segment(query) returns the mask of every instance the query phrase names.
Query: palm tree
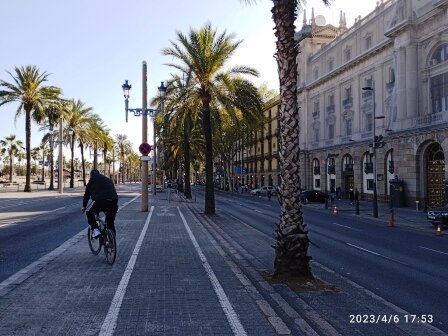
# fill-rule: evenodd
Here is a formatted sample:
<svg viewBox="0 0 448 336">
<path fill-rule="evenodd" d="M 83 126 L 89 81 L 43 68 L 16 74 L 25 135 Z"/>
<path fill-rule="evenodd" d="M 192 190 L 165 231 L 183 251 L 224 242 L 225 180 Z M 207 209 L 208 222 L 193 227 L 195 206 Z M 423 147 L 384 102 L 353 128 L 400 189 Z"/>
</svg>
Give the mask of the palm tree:
<svg viewBox="0 0 448 336">
<path fill-rule="evenodd" d="M 280 88 L 280 108 L 279 112 L 280 124 L 280 136 L 279 147 L 281 182 L 279 196 L 281 207 L 280 221 L 278 225 L 275 250 L 276 255 L 274 264 L 275 268 L 274 276 L 284 273 L 292 275 L 298 275 L 313 278 L 309 262 L 312 258 L 308 256 L 309 240 L 306 225 L 303 221 L 302 209 L 300 201 L 300 175 L 299 152 L 295 144 L 299 144 L 299 125 L 297 95 L 297 62 L 298 50 L 294 39 L 295 29 L 294 23 L 297 18 L 298 9 L 301 9 L 302 1 L 298 0 L 272 0 L 273 6 L 271 10 L 275 27 L 276 45 L 277 50 L 276 57 L 278 68 Z M 325 5 L 329 5 L 332 0 L 322 0 Z M 247 3 L 256 2 L 256 0 L 242 0 Z"/>
<path fill-rule="evenodd" d="M 12 183 L 13 169 L 13 163 L 14 157 L 18 155 L 21 149 L 23 149 L 23 143 L 22 141 L 17 139 L 15 135 L 10 135 L 10 136 L 3 138 L 5 139 L 0 140 L 0 144 L 1 148 L 0 150 L 3 155 L 6 154 L 9 158 L 9 183 Z"/>
<path fill-rule="evenodd" d="M 234 41 L 234 36 L 224 32 L 219 35 L 209 24 L 198 30 L 190 29 L 188 36 L 177 31 L 177 39 L 179 43 L 171 42 L 173 48 L 166 48 L 161 52 L 165 55 L 171 56 L 178 60 L 181 64 L 167 64 L 186 73 L 192 72 L 192 84 L 195 88 L 195 92 L 201 101 L 201 118 L 206 147 L 205 153 L 206 179 L 205 202 L 205 214 L 215 214 L 215 201 L 213 185 L 213 158 L 212 111 L 219 111 L 219 108 L 212 110 L 213 106 L 223 106 L 227 110 L 233 113 L 237 107 L 247 115 L 259 113 L 262 109 L 262 102 L 257 90 L 252 83 L 239 77 L 243 75 L 250 75 L 257 76 L 258 72 L 250 67 L 240 66 L 232 68 L 226 71 L 223 69 L 226 63 L 240 45 L 241 41 Z"/>
<path fill-rule="evenodd" d="M 67 133 L 70 132 L 71 134 L 70 145 L 71 152 L 70 175 L 71 176 L 70 183 L 70 188 L 74 188 L 74 150 L 76 142 L 80 139 L 79 145 L 80 145 L 82 160 L 84 163 L 83 144 L 82 139 L 88 138 L 89 130 L 92 124 L 98 121 L 99 117 L 91 112 L 93 108 L 89 107 L 86 107 L 82 101 L 72 99 L 70 103 L 68 108 L 67 123 Z"/>
<path fill-rule="evenodd" d="M 127 135 L 119 134 L 117 134 L 115 138 L 116 142 L 117 149 L 118 149 L 121 161 L 120 166 L 120 172 L 123 185 L 125 182 L 125 156 L 128 151 L 128 148 L 132 147 L 131 146 L 130 142 L 128 139 Z"/>
<path fill-rule="evenodd" d="M 25 67 L 15 67 L 15 76 L 9 72 L 8 73 L 13 79 L 15 83 L 11 83 L 1 80 L 0 83 L 0 88 L 3 87 L 4 89 L 0 91 L 0 106 L 12 102 L 19 102 L 19 106 L 16 113 L 16 118 L 25 110 L 25 122 L 26 142 L 25 140 L 27 166 L 26 167 L 26 181 L 24 191 L 31 192 L 31 181 L 30 183 L 31 170 L 31 112 L 38 113 L 43 110 L 46 103 L 57 98 L 61 92 L 59 88 L 52 86 L 43 86 L 44 82 L 46 82 L 49 75 L 45 72 L 41 73 L 37 67 L 29 65 Z"/>
</svg>

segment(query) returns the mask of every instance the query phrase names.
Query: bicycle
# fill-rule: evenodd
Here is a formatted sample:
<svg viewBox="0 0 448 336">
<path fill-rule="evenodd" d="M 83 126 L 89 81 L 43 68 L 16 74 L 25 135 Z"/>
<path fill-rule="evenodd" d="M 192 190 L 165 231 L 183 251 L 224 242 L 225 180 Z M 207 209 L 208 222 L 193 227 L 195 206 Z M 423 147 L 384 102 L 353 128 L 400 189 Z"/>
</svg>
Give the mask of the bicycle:
<svg viewBox="0 0 448 336">
<path fill-rule="evenodd" d="M 104 246 L 104 250 L 106 257 L 107 263 L 111 265 L 115 262 L 117 250 L 115 234 L 107 226 L 106 220 L 100 217 L 99 213 L 95 214 L 95 219 L 98 225 L 101 235 L 93 239 L 90 224 L 88 227 L 87 235 L 89 246 L 91 251 L 94 255 L 98 255 L 101 250 L 101 246 Z"/>
</svg>

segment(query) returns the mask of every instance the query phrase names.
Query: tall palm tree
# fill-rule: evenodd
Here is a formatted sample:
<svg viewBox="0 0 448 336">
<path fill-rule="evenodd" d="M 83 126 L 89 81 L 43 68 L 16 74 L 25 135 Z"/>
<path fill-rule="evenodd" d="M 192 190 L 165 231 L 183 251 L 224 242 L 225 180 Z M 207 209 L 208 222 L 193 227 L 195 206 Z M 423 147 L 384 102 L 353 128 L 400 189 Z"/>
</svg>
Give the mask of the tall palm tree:
<svg viewBox="0 0 448 336">
<path fill-rule="evenodd" d="M 238 66 L 224 71 L 224 67 L 242 41 L 234 41 L 234 36 L 225 32 L 218 34 L 209 23 L 199 30 L 191 29 L 187 36 L 177 31 L 177 43 L 171 41 L 172 47 L 163 49 L 162 54 L 169 56 L 173 56 L 180 64 L 167 64 L 185 73 L 192 72 L 192 82 L 196 91 L 196 95 L 201 99 L 201 116 L 206 148 L 205 153 L 206 179 L 205 202 L 205 214 L 215 214 L 215 201 L 213 183 L 213 161 L 212 106 L 222 106 L 231 112 L 239 108 L 249 115 L 253 113 L 259 113 L 262 109 L 262 103 L 258 92 L 251 82 L 244 80 L 239 76 L 244 75 L 258 76 L 258 72 L 250 67 Z M 218 107 L 215 111 L 219 111 Z"/>
<path fill-rule="evenodd" d="M 9 158 L 9 183 L 12 183 L 13 169 L 13 163 L 14 157 L 18 155 L 21 149 L 23 149 L 23 142 L 15 137 L 17 136 L 15 135 L 10 135 L 10 136 L 3 138 L 5 139 L 0 140 L 0 145 L 1 149 L 0 150 L 2 154 L 6 154 Z"/>
<path fill-rule="evenodd" d="M 96 114 L 92 113 L 92 107 L 86 107 L 84 103 L 80 100 L 76 100 L 72 99 L 70 103 L 68 108 L 67 123 L 67 132 L 71 132 L 70 145 L 71 154 L 70 173 L 71 178 L 70 181 L 70 188 L 74 188 L 74 153 L 75 145 L 79 139 L 83 139 L 85 134 L 88 134 L 90 126 L 99 120 L 99 118 Z M 80 144 L 82 159 L 83 161 L 83 147 L 81 141 Z"/>
<path fill-rule="evenodd" d="M 0 91 L 0 106 L 12 102 L 19 102 L 19 106 L 16 113 L 16 118 L 25 110 L 25 122 L 26 142 L 25 140 L 27 166 L 26 167 L 26 181 L 24 191 L 31 192 L 31 184 L 30 180 L 31 172 L 31 126 L 32 112 L 37 113 L 43 110 L 46 103 L 57 98 L 61 92 L 59 88 L 52 86 L 44 86 L 49 74 L 42 72 L 35 66 L 28 65 L 24 67 L 15 67 L 15 75 L 9 72 L 8 73 L 13 79 L 15 83 L 10 83 L 3 80 L 0 81 L 0 88 L 3 87 L 4 89 Z"/>
<path fill-rule="evenodd" d="M 281 181 L 279 196 L 281 207 L 280 221 L 277 228 L 275 267 L 275 276 L 284 273 L 292 275 L 299 275 L 313 278 L 309 262 L 311 258 L 308 254 L 309 242 L 307 226 L 303 221 L 302 209 L 300 201 L 300 176 L 299 153 L 297 146 L 299 142 L 299 124 L 297 94 L 297 62 L 298 50 L 294 39 L 295 29 L 295 23 L 298 11 L 304 1 L 296 0 L 272 0 L 273 6 L 271 10 L 275 27 L 276 45 L 277 52 L 276 57 L 278 68 L 280 88 L 280 107 L 279 114 L 280 122 L 279 161 Z M 329 5 L 332 0 L 321 0 L 325 5 Z M 257 0 L 241 0 L 247 3 L 255 3 Z"/>
<path fill-rule="evenodd" d="M 125 166 L 126 168 L 125 161 L 125 156 L 128 151 L 128 148 L 131 147 L 130 141 L 128 139 L 127 135 L 121 134 L 117 134 L 115 138 L 117 148 L 119 152 L 120 160 L 121 158 L 120 168 L 120 172 L 123 185 L 125 182 L 125 171 L 126 173 Z"/>
</svg>

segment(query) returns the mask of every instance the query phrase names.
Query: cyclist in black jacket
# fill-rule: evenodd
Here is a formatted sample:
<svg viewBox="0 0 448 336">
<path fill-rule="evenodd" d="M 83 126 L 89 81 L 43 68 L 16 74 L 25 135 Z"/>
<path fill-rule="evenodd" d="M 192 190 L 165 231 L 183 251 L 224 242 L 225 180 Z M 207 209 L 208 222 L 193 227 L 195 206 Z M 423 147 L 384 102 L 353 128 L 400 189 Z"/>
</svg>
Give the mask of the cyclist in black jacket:
<svg viewBox="0 0 448 336">
<path fill-rule="evenodd" d="M 111 179 L 101 174 L 98 170 L 95 169 L 91 171 L 89 181 L 86 187 L 83 199 L 83 204 L 82 211 L 86 211 L 88 222 L 92 230 L 92 236 L 96 239 L 100 234 L 94 214 L 102 211 L 106 213 L 106 221 L 109 229 L 110 229 L 116 234 L 114 223 L 115 217 L 118 210 L 118 196 L 116 192 L 114 184 Z M 86 210 L 86 207 L 91 197 L 92 201 Z"/>
</svg>

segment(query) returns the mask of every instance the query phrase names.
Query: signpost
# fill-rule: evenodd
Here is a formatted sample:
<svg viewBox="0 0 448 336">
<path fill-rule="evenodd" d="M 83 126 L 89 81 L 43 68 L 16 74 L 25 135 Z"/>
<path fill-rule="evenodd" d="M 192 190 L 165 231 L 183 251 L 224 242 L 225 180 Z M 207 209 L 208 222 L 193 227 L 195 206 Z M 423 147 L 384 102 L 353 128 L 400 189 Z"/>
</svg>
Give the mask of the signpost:
<svg viewBox="0 0 448 336">
<path fill-rule="evenodd" d="M 152 150 L 152 146 L 146 143 L 142 143 L 139 147 L 139 150 L 143 157 L 148 156 L 148 155 L 151 151 Z M 142 160 L 147 161 L 149 160 L 146 160 L 142 159 Z"/>
</svg>

